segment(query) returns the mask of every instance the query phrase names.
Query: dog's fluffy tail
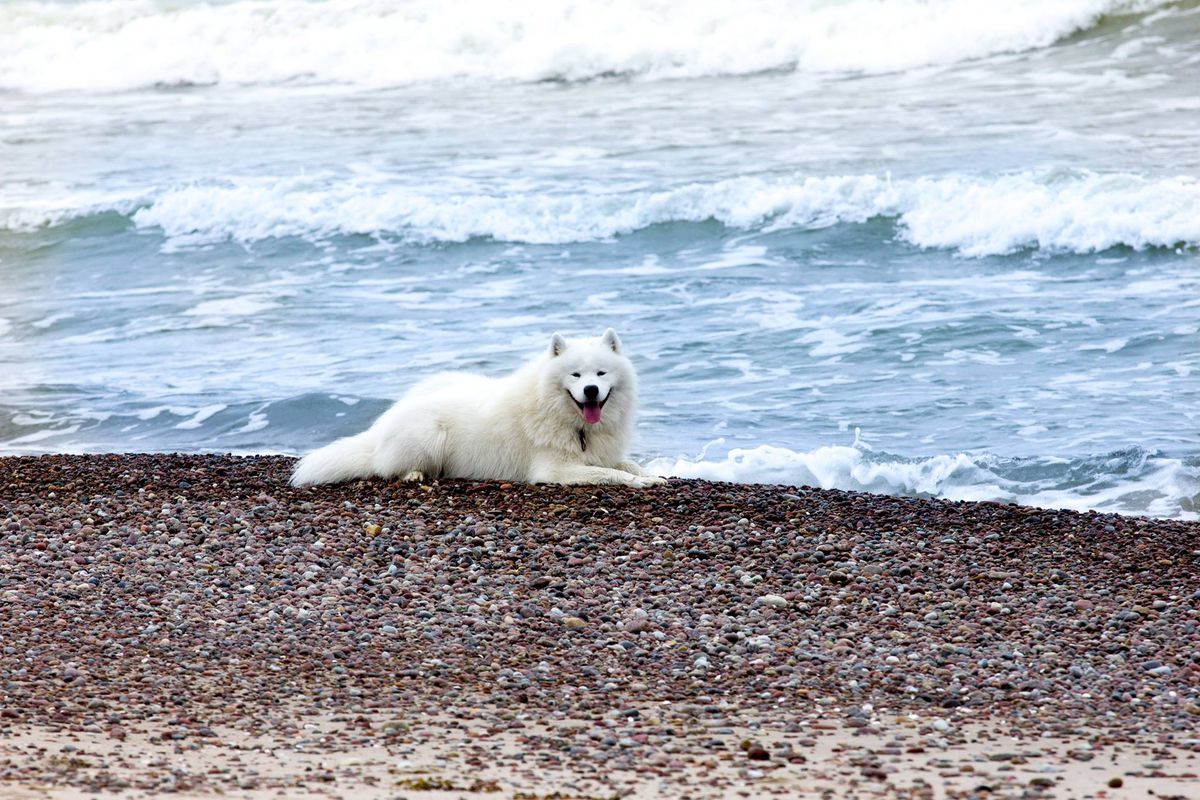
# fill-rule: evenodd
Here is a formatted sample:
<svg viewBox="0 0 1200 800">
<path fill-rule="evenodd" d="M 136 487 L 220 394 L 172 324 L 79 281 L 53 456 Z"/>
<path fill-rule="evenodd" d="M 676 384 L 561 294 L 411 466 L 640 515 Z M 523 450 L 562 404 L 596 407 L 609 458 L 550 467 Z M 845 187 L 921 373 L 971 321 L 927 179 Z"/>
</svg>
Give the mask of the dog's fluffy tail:
<svg viewBox="0 0 1200 800">
<path fill-rule="evenodd" d="M 298 486 L 309 484 L 330 483 L 367 477 L 373 474 L 372 461 L 375 448 L 373 438 L 369 431 L 340 439 L 305 456 L 296 464 L 291 477 L 291 485 Z"/>
</svg>

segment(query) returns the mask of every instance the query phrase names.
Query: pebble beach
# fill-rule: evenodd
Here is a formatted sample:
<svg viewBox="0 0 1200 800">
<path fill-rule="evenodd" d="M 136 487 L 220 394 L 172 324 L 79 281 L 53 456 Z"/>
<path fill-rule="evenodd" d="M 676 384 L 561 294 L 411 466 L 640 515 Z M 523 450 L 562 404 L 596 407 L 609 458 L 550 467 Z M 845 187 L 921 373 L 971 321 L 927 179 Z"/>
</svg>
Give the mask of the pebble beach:
<svg viewBox="0 0 1200 800">
<path fill-rule="evenodd" d="M 375 480 L 297 490 L 289 486 L 290 457 L 199 455 L 57 455 L 0 458 L 0 795 L 17 798 L 103 796 L 534 798 L 835 796 L 932 797 L 1200 797 L 1200 523 L 776 486 L 677 480 L 650 490 L 441 481 L 423 485 Z"/>
</svg>

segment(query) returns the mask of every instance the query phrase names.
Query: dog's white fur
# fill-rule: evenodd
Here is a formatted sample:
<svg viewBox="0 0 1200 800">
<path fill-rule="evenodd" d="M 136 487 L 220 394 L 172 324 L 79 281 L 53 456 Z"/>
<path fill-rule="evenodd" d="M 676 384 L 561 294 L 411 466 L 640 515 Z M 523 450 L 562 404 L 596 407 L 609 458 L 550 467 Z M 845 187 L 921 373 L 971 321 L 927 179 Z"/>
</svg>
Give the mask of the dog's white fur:
<svg viewBox="0 0 1200 800">
<path fill-rule="evenodd" d="M 425 480 L 427 476 L 567 484 L 621 484 L 640 488 L 665 482 L 663 478 L 649 475 L 626 457 L 635 422 L 638 377 L 611 327 L 599 338 L 567 341 L 556 332 L 547 351 L 511 375 L 496 379 L 468 373 L 442 373 L 418 383 L 363 433 L 340 439 L 303 457 L 292 474 L 293 485 L 335 482 L 372 476 Z M 585 387 L 591 387 L 602 404 L 600 420 L 591 425 L 584 419 Z"/>
</svg>

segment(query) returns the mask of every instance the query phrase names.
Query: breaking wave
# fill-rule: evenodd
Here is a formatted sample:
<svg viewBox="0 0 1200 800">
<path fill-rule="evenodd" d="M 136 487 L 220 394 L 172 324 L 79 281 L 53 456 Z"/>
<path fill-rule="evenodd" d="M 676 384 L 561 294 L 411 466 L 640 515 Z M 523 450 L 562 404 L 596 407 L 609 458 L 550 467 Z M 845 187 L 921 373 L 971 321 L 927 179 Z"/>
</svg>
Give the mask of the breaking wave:
<svg viewBox="0 0 1200 800">
<path fill-rule="evenodd" d="M 912 458 L 876 451 L 856 438 L 854 446 L 825 446 L 804 452 L 767 444 L 730 450 L 710 458 L 708 451 L 724 445 L 723 439 L 712 443 L 696 458 L 660 457 L 648 462 L 649 471 L 666 476 L 744 483 L 764 483 L 959 500 L 1012 502 L 1022 505 L 1200 520 L 1200 457 L 1175 458 L 1140 446 L 1090 456 L 1017 458 L 962 452 Z M 303 394 L 272 401 L 216 401 L 210 397 L 162 404 L 148 399 L 102 412 L 90 403 L 76 407 L 68 393 L 55 405 L 38 410 L 22 410 L 0 404 L 0 454 L 59 452 L 179 451 L 186 452 L 293 453 L 311 448 L 313 443 L 357 432 L 389 407 L 390 401 L 328 394 Z"/>
<path fill-rule="evenodd" d="M 67 90 L 121 91 L 164 86 L 308 83 L 382 87 L 442 80 L 577 81 L 617 75 L 649 79 L 750 74 L 770 70 L 879 73 L 1040 48 L 1094 25 L 1106 15 L 1144 11 L 1163 4 L 1161 0 L 1013 0 L 1001 4 L 970 0 L 745 0 L 737 3 L 703 0 L 682 6 L 662 0 L 567 0 L 559 3 L 414 0 L 400 4 L 386 0 L 243 0 L 181 4 L 172 0 L 93 0 L 77 3 L 37 0 L 0 3 L 0 88 L 34 93 Z"/>
<path fill-rule="evenodd" d="M 1200 243 L 1200 181 L 1189 177 L 1150 178 L 1136 175 L 1073 171 L 993 176 L 951 176 L 896 180 L 867 175 L 775 180 L 746 177 L 656 191 L 609 193 L 458 193 L 397 185 L 393 180 L 311 178 L 260 179 L 180 186 L 132 200 L 128 195 L 115 198 L 108 209 L 93 201 L 74 208 L 0 210 L 0 226 L 22 231 L 106 212 L 126 214 L 139 229 L 159 229 L 173 248 L 229 240 L 246 243 L 281 237 L 320 239 L 341 235 L 389 236 L 416 242 L 461 242 L 477 239 L 536 244 L 557 244 L 603 240 L 666 223 L 715 221 L 733 229 L 758 231 L 811 230 L 881 218 L 894 220 L 899 238 L 918 247 L 948 249 L 972 257 L 1006 254 L 1028 249 L 1073 253 L 1099 252 L 1111 248 L 1193 247 Z"/>
<path fill-rule="evenodd" d="M 803 452 L 761 444 L 755 448 L 733 449 L 721 460 L 656 458 L 648 467 L 658 475 L 735 482 L 769 483 L 961 500 L 1011 502 L 1029 506 L 1099 511 L 1194 520 L 1200 519 L 1200 460 L 1171 458 L 1138 447 L 1083 459 L 1047 458 L 1003 458 L 991 455 L 947 454 L 915 459 L 871 452 L 861 447 L 831 446 Z"/>
</svg>

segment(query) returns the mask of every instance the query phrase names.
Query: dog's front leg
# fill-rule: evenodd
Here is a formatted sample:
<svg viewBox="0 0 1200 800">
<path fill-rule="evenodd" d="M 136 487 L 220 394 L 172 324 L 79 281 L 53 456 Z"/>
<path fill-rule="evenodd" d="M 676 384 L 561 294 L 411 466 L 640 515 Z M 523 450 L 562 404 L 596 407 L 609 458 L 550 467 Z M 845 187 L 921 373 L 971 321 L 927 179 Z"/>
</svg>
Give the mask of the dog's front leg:
<svg viewBox="0 0 1200 800">
<path fill-rule="evenodd" d="M 570 485 L 616 484 L 642 488 L 665 483 L 665 479 L 659 477 L 633 474 L 624 470 L 565 462 L 551 458 L 546 458 L 535 464 L 531 478 L 532 483 L 552 483 Z"/>
<path fill-rule="evenodd" d="M 616 464 L 615 469 L 630 473 L 636 476 L 645 477 L 651 477 L 651 474 L 646 472 L 639 464 L 630 460 L 624 460 Z"/>
</svg>

